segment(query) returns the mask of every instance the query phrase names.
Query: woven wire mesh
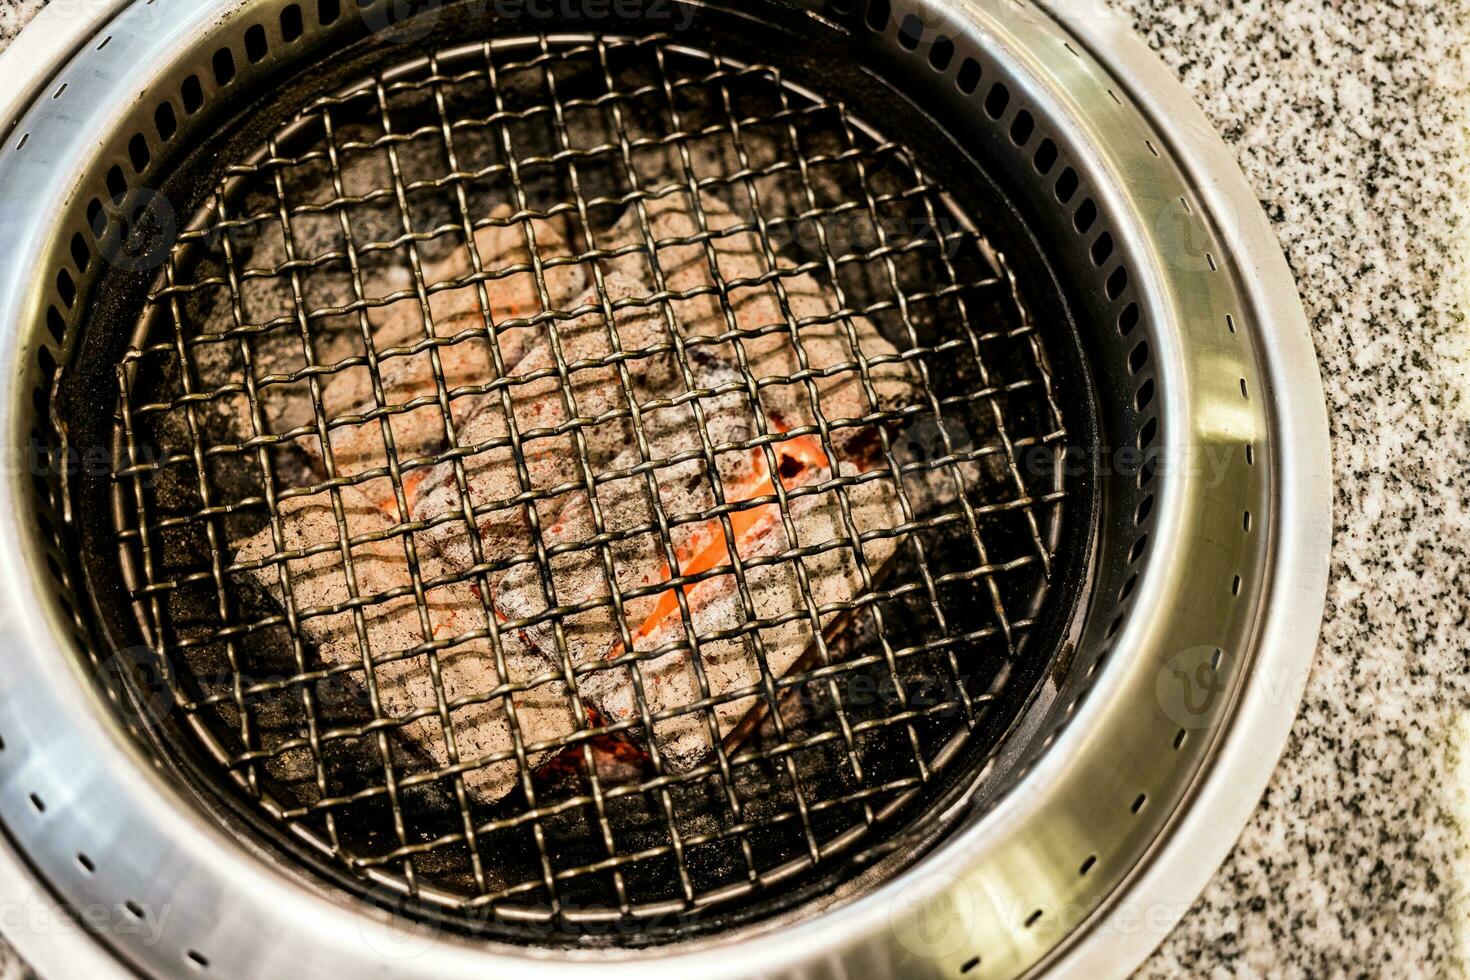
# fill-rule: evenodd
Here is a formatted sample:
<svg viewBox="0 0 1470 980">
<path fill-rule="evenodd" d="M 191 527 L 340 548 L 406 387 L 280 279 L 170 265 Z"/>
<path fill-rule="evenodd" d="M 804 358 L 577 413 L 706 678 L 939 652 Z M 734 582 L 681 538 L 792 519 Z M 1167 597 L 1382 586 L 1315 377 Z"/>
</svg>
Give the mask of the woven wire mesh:
<svg viewBox="0 0 1470 980">
<path fill-rule="evenodd" d="M 179 235 L 118 374 L 118 535 L 139 624 L 192 736 L 260 811 L 355 873 L 451 907 L 561 925 L 731 906 L 869 840 L 958 754 L 1008 680 L 1047 588 L 1063 498 L 1056 467 L 1033 465 L 1065 440 L 1042 340 L 1001 257 L 903 147 L 761 64 L 740 64 L 676 45 L 670 38 L 540 38 L 477 44 L 404 63 L 307 106 L 251 158 L 230 165 L 197 220 Z M 634 606 L 663 598 L 673 642 L 648 651 Z M 473 468 L 500 453 L 516 478 L 508 497 L 475 492 Z M 606 610 L 617 641 L 595 658 L 579 656 L 579 623 Z M 691 603 L 702 586 L 740 611 L 733 622 L 701 629 Z M 629 585 L 619 564 L 635 545 L 659 556 L 657 581 Z M 672 651 L 689 673 L 687 697 L 671 699 L 651 665 Z M 732 458 L 774 475 L 754 496 L 722 479 Z M 725 545 L 712 567 L 688 568 L 688 537 L 705 530 Z M 751 555 L 743 536 L 758 514 L 778 526 L 776 549 Z M 796 584 L 789 608 L 771 608 L 762 582 L 778 569 Z M 733 641 L 746 659 L 716 682 L 714 649 Z M 572 349 L 574 324 L 600 324 L 603 347 Z M 647 502 L 638 521 L 619 521 L 619 487 Z M 540 598 L 511 609 L 509 580 L 519 573 Z M 514 541 L 470 531 L 514 513 Z M 428 512 L 417 502 L 437 478 L 452 506 Z M 835 598 L 819 566 L 836 555 L 847 575 Z M 817 464 L 806 480 L 783 478 L 799 448 Z M 719 441 L 731 413 L 751 421 L 747 439 Z M 763 375 L 758 354 L 780 349 L 792 369 Z M 833 412 L 835 385 L 861 393 L 856 410 Z M 820 330 L 838 338 L 840 357 L 809 352 Z M 483 412 L 495 416 L 489 439 L 463 439 Z M 682 499 L 668 488 L 692 471 L 699 490 Z M 531 461 L 545 459 L 558 479 L 538 482 Z M 884 518 L 863 517 L 861 500 L 877 498 Z M 672 379 L 657 391 L 644 382 L 660 369 Z M 584 534 L 562 534 L 577 507 Z M 654 332 L 639 342 L 628 317 Z"/>
</svg>

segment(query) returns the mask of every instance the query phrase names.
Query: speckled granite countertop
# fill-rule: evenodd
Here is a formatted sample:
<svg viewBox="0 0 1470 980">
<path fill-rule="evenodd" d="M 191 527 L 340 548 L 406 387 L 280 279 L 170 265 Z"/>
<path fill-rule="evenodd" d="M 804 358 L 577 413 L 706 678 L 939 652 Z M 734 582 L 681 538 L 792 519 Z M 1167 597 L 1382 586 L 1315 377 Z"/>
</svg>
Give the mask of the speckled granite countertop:
<svg viewBox="0 0 1470 980">
<path fill-rule="evenodd" d="M 1337 483 L 1332 584 L 1317 662 L 1285 757 L 1239 844 L 1199 901 L 1140 972 L 1146 977 L 1254 974 L 1396 976 L 1464 973 L 1470 946 L 1470 857 L 1460 823 L 1470 811 L 1470 623 L 1470 326 L 1466 322 L 1467 115 L 1466 9 L 1434 0 L 1116 0 L 1223 132 L 1272 219 L 1301 290 L 1326 384 Z M 0 48 L 40 9 L 37 0 L 0 0 Z M 0 942 L 0 980 L 21 972 Z"/>
</svg>

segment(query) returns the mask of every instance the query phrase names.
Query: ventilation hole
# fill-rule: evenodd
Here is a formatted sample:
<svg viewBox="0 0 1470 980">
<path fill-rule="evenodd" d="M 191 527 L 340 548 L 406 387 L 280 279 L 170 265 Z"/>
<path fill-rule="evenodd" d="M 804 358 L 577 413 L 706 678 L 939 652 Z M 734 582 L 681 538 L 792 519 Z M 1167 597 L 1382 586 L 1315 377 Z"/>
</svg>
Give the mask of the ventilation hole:
<svg viewBox="0 0 1470 980">
<path fill-rule="evenodd" d="M 37 359 L 44 376 L 48 379 L 54 375 L 57 366 L 57 362 L 47 346 L 42 345 L 38 348 Z"/>
<path fill-rule="evenodd" d="M 269 51 L 266 33 L 263 26 L 257 24 L 251 26 L 245 33 L 244 38 L 246 55 L 251 63 L 257 63 L 263 59 Z"/>
<path fill-rule="evenodd" d="M 279 20 L 282 39 L 288 43 L 294 42 L 303 34 L 303 19 L 301 9 L 297 4 L 291 4 L 282 9 Z"/>
<path fill-rule="evenodd" d="M 1138 437 L 1138 445 L 1140 449 L 1147 447 L 1153 443 L 1158 431 L 1158 420 L 1156 416 L 1148 419 L 1139 430 Z"/>
<path fill-rule="evenodd" d="M 1149 359 L 1149 347 L 1146 340 L 1140 340 L 1131 351 L 1128 358 L 1128 365 L 1130 373 L 1137 374 Z"/>
<path fill-rule="evenodd" d="M 999 119 L 1004 113 L 1008 105 L 1009 99 L 1008 88 L 1002 83 L 996 83 L 991 88 L 984 104 L 985 110 L 992 119 Z"/>
<path fill-rule="evenodd" d="M 1243 398 L 1249 398 L 1246 379 L 1242 378 L 1240 380 L 1240 389 Z"/>
<path fill-rule="evenodd" d="M 1146 379 L 1137 391 L 1135 398 L 1135 407 L 1140 412 L 1147 408 L 1151 403 L 1154 397 L 1155 391 L 1155 387 L 1153 379 Z"/>
<path fill-rule="evenodd" d="M 181 99 L 185 112 L 192 115 L 202 107 L 204 99 L 202 86 L 197 76 L 190 74 L 183 82 L 180 89 Z"/>
<path fill-rule="evenodd" d="M 195 950 L 191 949 L 186 951 L 186 958 L 197 968 L 206 970 L 209 966 L 209 960 L 201 953 Z"/>
<path fill-rule="evenodd" d="M 334 23 L 340 15 L 340 0 L 317 0 L 317 18 L 320 25 L 325 26 Z"/>
<path fill-rule="evenodd" d="M 84 853 L 79 853 L 76 858 L 78 863 L 83 869 L 89 873 L 95 873 L 96 869 L 96 865 L 89 856 Z"/>
<path fill-rule="evenodd" d="M 1182 747 L 1187 738 L 1187 731 L 1184 729 L 1180 729 L 1176 734 L 1173 740 L 1173 746 L 1176 750 Z"/>
<path fill-rule="evenodd" d="M 963 975 L 969 973 L 979 966 L 981 961 L 980 957 L 976 956 L 968 960 L 961 966 L 960 971 Z"/>
<path fill-rule="evenodd" d="M 143 135 L 140 133 L 133 136 L 128 145 L 128 154 L 135 173 L 141 173 L 149 164 L 151 157 L 147 142 Z"/>
<path fill-rule="evenodd" d="M 976 89 L 981 78 L 981 67 L 978 61 L 972 58 L 966 58 L 962 64 L 956 76 L 956 87 L 965 94 L 972 94 Z"/>
<path fill-rule="evenodd" d="M 1134 564 L 1140 559 L 1146 547 L 1148 535 L 1143 533 L 1134 543 L 1130 549 L 1128 560 L 1128 564 Z"/>
<path fill-rule="evenodd" d="M 6 744 L 3 738 L 4 737 L 0 737 L 0 752 L 3 752 L 5 750 Z"/>
<path fill-rule="evenodd" d="M 1018 112 L 1013 122 L 1010 132 L 1010 138 L 1015 146 L 1023 146 L 1030 140 L 1035 128 L 1034 119 L 1029 112 L 1023 109 Z"/>
<path fill-rule="evenodd" d="M 1134 801 L 1131 807 L 1131 812 L 1137 813 L 1142 809 L 1146 802 L 1146 794 L 1141 793 Z"/>
<path fill-rule="evenodd" d="M 1106 632 L 1106 638 L 1112 638 L 1119 630 L 1123 621 L 1123 615 L 1119 614 L 1110 624 Z"/>
<path fill-rule="evenodd" d="M 1185 197 L 1181 196 L 1179 200 L 1186 213 L 1193 214 L 1191 205 Z"/>
<path fill-rule="evenodd" d="M 1068 167 L 1062 173 L 1058 179 L 1054 190 L 1056 198 L 1061 203 L 1067 203 L 1075 193 L 1079 185 L 1079 177 L 1072 168 Z"/>
<path fill-rule="evenodd" d="M 1104 231 L 1094 242 L 1091 249 L 1091 256 L 1093 264 L 1100 267 L 1113 252 L 1113 240 L 1109 232 Z"/>
<path fill-rule="evenodd" d="M 99 51 L 105 48 L 112 39 L 112 35 L 108 35 L 95 47 Z"/>
<path fill-rule="evenodd" d="M 1135 303 L 1131 303 L 1119 314 L 1118 327 L 1120 335 L 1127 337 L 1137 325 L 1140 319 L 1140 312 L 1138 307 Z"/>
<path fill-rule="evenodd" d="M 63 302 L 69 310 L 74 306 L 76 298 L 76 289 L 70 274 L 64 269 L 59 269 L 56 278 L 56 284 L 58 292 Z"/>
<path fill-rule="evenodd" d="M 1074 228 L 1080 233 L 1085 233 L 1091 228 L 1097 217 L 1097 207 L 1089 197 L 1079 207 L 1073 217 Z"/>
<path fill-rule="evenodd" d="M 939 37 L 932 43 L 929 54 L 929 62 L 936 71 L 944 71 L 953 60 L 955 49 L 953 41 L 946 37 Z"/>
<path fill-rule="evenodd" d="M 1146 146 L 1152 154 L 1157 157 L 1160 156 L 1159 152 L 1151 141 L 1147 139 L 1144 140 Z"/>
<path fill-rule="evenodd" d="M 898 40 L 901 46 L 908 50 L 916 49 L 922 37 L 923 31 L 923 22 L 916 16 L 911 14 L 904 17 L 899 29 Z"/>
<path fill-rule="evenodd" d="M 1151 513 L 1154 500 L 1154 494 L 1147 494 L 1140 502 L 1137 508 L 1135 516 L 1135 524 L 1142 525 L 1147 521 Z"/>
<path fill-rule="evenodd" d="M 1242 523 L 1244 533 L 1250 533 L 1252 522 L 1252 515 L 1248 510 L 1243 512 L 1243 518 Z"/>
<path fill-rule="evenodd" d="M 881 32 L 887 29 L 891 13 L 889 0 L 870 0 L 866 16 L 867 27 L 876 32 Z"/>
<path fill-rule="evenodd" d="M 233 54 L 229 48 L 220 48 L 214 54 L 212 63 L 216 84 L 222 87 L 231 83 L 236 76 L 236 68 Z"/>
<path fill-rule="evenodd" d="M 1040 143 L 1033 159 L 1033 165 L 1038 173 L 1044 175 L 1048 173 L 1055 164 L 1058 156 L 1057 147 L 1051 139 L 1047 138 Z"/>
<path fill-rule="evenodd" d="M 1227 326 L 1231 334 L 1236 333 L 1236 325 L 1233 316 L 1227 313 L 1226 318 Z"/>
<path fill-rule="evenodd" d="M 1128 285 L 1128 274 L 1126 268 L 1120 265 L 1108 278 L 1105 289 L 1108 299 L 1115 300 L 1121 295 Z"/>
<path fill-rule="evenodd" d="M 35 793 L 32 793 L 28 796 L 35 810 L 39 813 L 44 813 L 46 809 L 46 806 L 43 800 Z"/>
<path fill-rule="evenodd" d="M 1242 581 L 1240 576 L 1236 575 L 1233 579 L 1232 586 L 1232 595 L 1238 596 L 1240 593 Z"/>
<path fill-rule="evenodd" d="M 1141 489 L 1147 486 L 1155 478 L 1157 469 L 1157 456 L 1151 453 L 1145 460 L 1139 471 L 1138 486 Z"/>
<path fill-rule="evenodd" d="M 1037 909 L 1028 916 L 1024 923 L 1027 928 L 1032 927 L 1041 918 L 1043 913 L 1041 909 Z"/>
<path fill-rule="evenodd" d="M 121 203 L 127 191 L 127 183 L 120 166 L 113 165 L 106 174 L 106 185 L 113 204 L 117 205 Z"/>
<path fill-rule="evenodd" d="M 1221 648 L 1216 648 L 1211 655 L 1210 665 L 1213 670 L 1218 670 L 1222 658 L 1223 652 Z"/>
<path fill-rule="evenodd" d="M 1117 95 L 1113 89 L 1107 89 L 1107 93 L 1114 102 L 1120 106 L 1123 104 Z"/>
<path fill-rule="evenodd" d="M 1247 465 L 1254 465 L 1254 453 L 1253 444 L 1248 443 L 1245 447 L 1245 454 Z"/>
<path fill-rule="evenodd" d="M 57 579 L 61 579 L 61 570 L 59 565 L 54 557 L 48 554 L 45 558 L 46 563 L 53 577 Z"/>
<path fill-rule="evenodd" d="M 1122 602 L 1128 599 L 1136 585 L 1138 577 L 1135 573 L 1128 579 L 1120 589 L 1117 601 Z"/>
<path fill-rule="evenodd" d="M 65 322 L 62 316 L 55 306 L 51 306 L 47 312 L 46 319 L 48 328 L 54 339 L 59 342 L 63 339 L 65 332 Z"/>
<path fill-rule="evenodd" d="M 1095 864 L 1097 859 L 1096 855 L 1090 855 L 1082 864 L 1079 869 L 1079 875 L 1084 876 L 1088 873 Z"/>
<path fill-rule="evenodd" d="M 29 133 L 27 132 L 22 135 L 16 146 L 16 150 L 23 149 L 29 138 Z"/>
<path fill-rule="evenodd" d="M 1218 267 L 1212 253 L 1206 252 L 1205 255 L 1208 265 L 1211 271 L 1218 271 Z"/>
<path fill-rule="evenodd" d="M 86 214 L 88 227 L 95 239 L 100 239 L 106 229 L 106 218 L 102 204 L 99 199 L 95 198 L 88 203 Z"/>
<path fill-rule="evenodd" d="M 60 98 L 64 94 L 68 87 L 67 83 L 62 83 L 51 96 L 53 100 Z"/>
<path fill-rule="evenodd" d="M 138 903 L 132 900 L 128 900 L 124 902 L 124 909 L 133 917 L 141 920 L 145 918 L 145 911 Z"/>
<path fill-rule="evenodd" d="M 171 104 L 167 102 L 162 102 L 156 107 L 154 115 L 155 127 L 160 139 L 165 142 L 171 139 L 177 130 L 177 120 Z"/>
</svg>

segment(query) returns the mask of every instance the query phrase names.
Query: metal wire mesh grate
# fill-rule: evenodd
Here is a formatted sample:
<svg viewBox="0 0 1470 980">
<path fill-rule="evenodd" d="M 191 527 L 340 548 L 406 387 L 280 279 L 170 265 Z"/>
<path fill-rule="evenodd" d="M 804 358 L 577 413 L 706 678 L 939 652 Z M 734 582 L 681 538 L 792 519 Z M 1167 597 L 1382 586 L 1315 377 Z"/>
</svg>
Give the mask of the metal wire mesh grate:
<svg viewBox="0 0 1470 980">
<path fill-rule="evenodd" d="M 353 872 L 445 906 L 563 927 L 732 907 L 869 841 L 966 747 L 1023 649 L 1049 581 L 1063 495 L 1054 458 L 1065 437 L 1041 339 L 1000 256 L 903 147 L 761 64 L 741 64 L 677 45 L 670 38 L 535 37 L 475 44 L 402 64 L 307 106 L 250 159 L 230 165 L 197 220 L 178 236 L 118 375 L 117 531 L 139 625 L 191 733 L 261 811 Z"/>
</svg>

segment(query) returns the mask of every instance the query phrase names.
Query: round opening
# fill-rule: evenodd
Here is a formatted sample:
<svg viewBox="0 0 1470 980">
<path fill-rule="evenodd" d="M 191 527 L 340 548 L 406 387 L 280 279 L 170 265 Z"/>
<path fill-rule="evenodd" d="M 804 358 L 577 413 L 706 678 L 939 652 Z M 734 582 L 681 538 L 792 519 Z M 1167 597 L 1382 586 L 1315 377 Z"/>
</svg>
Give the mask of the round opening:
<svg viewBox="0 0 1470 980">
<path fill-rule="evenodd" d="M 898 113 L 899 93 L 822 75 L 790 45 L 700 45 L 730 35 L 713 13 L 686 35 L 550 32 L 352 56 L 361 73 L 275 84 L 246 122 L 222 127 L 150 192 L 120 184 L 113 203 L 132 217 L 83 330 L 111 354 L 76 369 L 108 384 L 107 403 L 61 395 L 74 445 L 92 437 L 111 446 L 107 470 L 80 474 L 71 491 L 98 505 L 79 564 L 155 750 L 239 828 L 327 880 L 403 911 L 500 937 L 545 943 L 636 945 L 729 930 L 860 893 L 919 857 L 965 810 L 952 804 L 1024 766 L 1009 735 L 1022 711 L 1055 695 L 1042 678 L 1070 669 L 1099 501 L 1087 468 L 1064 465 L 1098 438 L 1088 360 L 1073 320 L 1079 281 L 1060 287 L 1052 259 L 996 180 L 933 122 Z M 1036 124 L 1017 125 L 1009 95 L 988 113 L 1028 177 Z"/>
<path fill-rule="evenodd" d="M 443 51 L 390 68 L 306 107 L 223 180 L 168 254 L 120 373 L 114 485 L 118 538 L 140 628 L 161 655 L 189 732 L 266 817 L 365 879 L 500 917 L 567 923 L 730 908 L 868 844 L 958 756 L 983 758 L 982 722 L 1025 656 L 1052 570 L 1065 491 L 1053 462 L 1065 434 L 1042 329 L 1032 319 L 992 242 L 900 145 L 766 66 L 731 62 L 658 39 L 538 38 Z"/>
</svg>

